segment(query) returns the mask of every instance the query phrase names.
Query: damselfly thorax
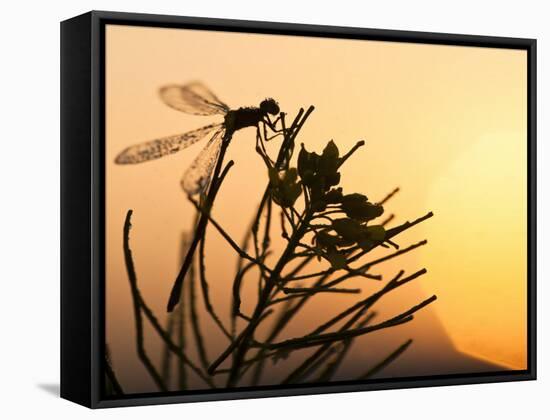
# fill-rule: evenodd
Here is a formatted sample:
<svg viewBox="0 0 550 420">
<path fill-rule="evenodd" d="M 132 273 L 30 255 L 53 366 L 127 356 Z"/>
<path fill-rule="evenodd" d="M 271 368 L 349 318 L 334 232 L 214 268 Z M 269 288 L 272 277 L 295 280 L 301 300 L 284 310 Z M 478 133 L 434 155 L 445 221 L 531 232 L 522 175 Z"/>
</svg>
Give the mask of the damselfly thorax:
<svg viewBox="0 0 550 420">
<path fill-rule="evenodd" d="M 276 101 L 272 99 L 267 99 L 261 102 L 258 107 L 243 107 L 232 110 L 201 83 L 196 82 L 185 85 L 169 85 L 160 89 L 160 97 L 165 104 L 176 110 L 195 115 L 224 115 L 223 123 L 213 124 L 185 133 L 156 139 L 128 147 L 119 154 L 114 161 L 118 164 L 134 164 L 154 160 L 178 152 L 203 139 L 210 135 L 210 140 L 185 172 L 181 182 L 182 186 L 186 193 L 191 195 L 204 192 L 208 186 L 214 166 L 218 158 L 223 141 L 230 141 L 234 132 L 246 127 L 256 127 L 259 131 L 259 126 L 262 122 L 273 128 L 269 115 L 275 115 L 279 113 L 279 107 Z"/>
<path fill-rule="evenodd" d="M 250 127 L 257 127 L 266 118 L 268 114 L 274 115 L 279 112 L 278 104 L 272 99 L 267 99 L 261 103 L 259 107 L 242 107 L 236 110 L 231 110 L 226 114 L 224 123 L 226 127 L 226 131 L 236 131 L 243 128 Z"/>
</svg>

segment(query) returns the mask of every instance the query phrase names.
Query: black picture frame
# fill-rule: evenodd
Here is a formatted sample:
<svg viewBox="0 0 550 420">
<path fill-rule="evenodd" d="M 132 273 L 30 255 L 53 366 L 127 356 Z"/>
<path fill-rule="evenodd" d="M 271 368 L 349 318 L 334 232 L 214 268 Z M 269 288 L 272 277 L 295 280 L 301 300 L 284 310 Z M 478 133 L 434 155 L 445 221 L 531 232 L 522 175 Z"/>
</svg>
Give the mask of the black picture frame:
<svg viewBox="0 0 550 420">
<path fill-rule="evenodd" d="M 97 408 L 281 396 L 499 382 L 530 380 L 536 379 L 536 39 L 527 39 L 341 27 L 203 18 L 94 11 L 61 22 L 61 397 L 91 408 Z M 100 376 L 102 371 L 104 338 L 104 307 L 105 276 L 104 269 L 105 187 L 104 166 L 105 94 L 104 49 L 106 24 L 117 24 L 267 34 L 279 34 L 315 37 L 373 40 L 527 50 L 528 96 L 527 100 L 528 134 L 528 344 L 528 370 L 484 374 L 462 374 L 331 383 L 311 385 L 273 386 L 178 393 L 135 394 L 118 398 L 105 398 L 101 395 Z"/>
</svg>

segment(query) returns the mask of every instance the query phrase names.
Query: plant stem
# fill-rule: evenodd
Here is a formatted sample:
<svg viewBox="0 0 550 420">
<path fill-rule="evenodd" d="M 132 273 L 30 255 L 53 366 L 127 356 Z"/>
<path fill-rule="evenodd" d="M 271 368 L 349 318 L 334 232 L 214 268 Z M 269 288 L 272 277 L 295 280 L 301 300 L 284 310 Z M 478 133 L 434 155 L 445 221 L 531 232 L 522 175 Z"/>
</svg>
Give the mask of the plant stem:
<svg viewBox="0 0 550 420">
<path fill-rule="evenodd" d="M 134 318 L 136 330 L 136 345 L 138 356 L 160 391 L 168 391 L 165 383 L 147 355 L 144 343 L 143 320 L 142 316 L 141 299 L 137 285 L 137 278 L 133 262 L 131 250 L 129 244 L 129 233 L 131 225 L 131 220 L 132 210 L 129 210 L 126 217 L 123 233 L 123 244 L 126 266 L 131 288 L 134 312 Z"/>
<path fill-rule="evenodd" d="M 178 320 L 177 339 L 177 343 L 178 347 L 182 353 L 185 351 L 185 346 L 186 342 L 185 337 L 186 333 L 185 324 L 185 300 L 183 297 L 181 303 L 177 309 Z M 178 365 L 178 388 L 182 390 L 186 389 L 187 385 L 187 379 L 186 364 L 179 362 Z"/>
<path fill-rule="evenodd" d="M 199 246 L 199 278 L 201 283 L 201 287 L 203 296 L 203 300 L 207 311 L 225 336 L 230 340 L 233 338 L 231 336 L 216 313 L 211 303 L 209 296 L 209 286 L 206 278 L 205 255 L 205 239 L 204 237 Z"/>
<path fill-rule="evenodd" d="M 229 244 L 237 253 L 240 257 L 248 260 L 252 262 L 262 268 L 263 270 L 270 271 L 262 262 L 256 259 L 249 255 L 236 244 L 234 240 L 230 236 L 213 218 L 210 212 L 202 207 L 193 199 L 189 198 L 190 201 L 201 214 L 206 216 L 206 217 L 210 222 L 218 231 Z"/>
<path fill-rule="evenodd" d="M 378 373 L 395 360 L 403 353 L 406 351 L 413 341 L 414 340 L 410 339 L 400 346 L 388 356 L 376 365 L 363 374 L 356 379 L 359 380 L 364 380 L 369 378 Z"/>
<path fill-rule="evenodd" d="M 188 365 L 193 372 L 210 386 L 215 388 L 215 385 L 208 376 L 204 375 L 201 371 L 186 355 L 179 346 L 174 343 L 171 338 L 162 327 L 153 312 L 144 301 L 137 286 L 137 279 L 131 251 L 129 244 L 129 234 L 131 226 L 131 222 L 132 210 L 128 210 L 124 226 L 124 231 L 123 246 L 127 271 L 132 291 L 132 295 L 134 307 L 134 313 L 136 321 L 136 327 L 137 335 L 139 339 L 137 345 L 139 353 L 141 347 L 144 352 L 143 343 L 143 329 L 141 313 L 145 314 L 152 326 L 161 338 L 168 346 L 173 353 L 184 363 Z M 148 363 L 147 366 L 153 366 Z"/>
<path fill-rule="evenodd" d="M 205 371 L 208 367 L 209 363 L 203 338 L 198 314 L 196 304 L 197 298 L 196 300 L 195 282 L 196 284 L 194 265 L 192 265 L 189 271 L 189 278 L 188 282 L 189 286 L 189 300 L 190 304 L 189 307 L 192 330 L 195 338 L 194 340 L 197 348 L 197 353 L 202 366 Z"/>
<path fill-rule="evenodd" d="M 271 272 L 265 287 L 261 290 L 255 310 L 248 325 L 209 367 L 208 371 L 211 375 L 217 368 L 228 356 L 234 352 L 233 363 L 228 383 L 232 385 L 235 381 L 239 374 L 238 369 L 243 360 L 249 344 L 249 340 L 257 326 L 262 318 L 263 311 L 267 308 L 267 304 L 272 290 L 275 283 L 279 282 L 281 273 L 292 252 L 295 247 L 294 241 L 298 242 L 300 238 L 292 240 L 299 231 L 302 237 L 307 227 L 307 223 L 302 225 L 302 229 L 296 230 L 291 238 L 283 255 L 276 266 Z M 296 136 L 308 117 L 313 111 L 315 107 L 312 106 L 305 112 L 301 109 L 290 128 L 286 133 L 275 164 L 277 168 L 287 163 L 291 155 L 286 151 L 292 148 Z M 258 244 L 258 240 L 257 236 L 260 218 L 264 207 L 269 198 L 269 184 L 265 191 L 252 226 L 252 231 L 256 252 L 256 258 L 260 259 L 261 253 Z M 266 277 L 263 272 L 261 277 Z"/>
<path fill-rule="evenodd" d="M 124 392 L 117 378 L 113 368 L 110 360 L 107 354 L 105 354 L 104 361 L 105 369 L 105 373 L 107 378 L 111 384 L 113 388 L 115 395 L 124 395 Z"/>
<path fill-rule="evenodd" d="M 379 200 L 378 205 L 382 205 L 386 203 L 388 201 L 396 194 L 401 190 L 399 189 L 401 188 L 397 187 L 388 194 L 380 201 Z"/>
<path fill-rule="evenodd" d="M 290 259 L 297 245 L 303 236 L 307 231 L 308 224 L 312 216 L 312 212 L 308 212 L 304 216 L 300 225 L 292 235 L 284 251 L 268 279 L 252 316 L 252 320 L 243 332 L 236 348 L 232 368 L 228 380 L 228 386 L 233 386 L 239 374 L 240 366 L 249 348 L 250 340 L 259 322 L 254 321 L 259 319 L 268 305 L 271 292 L 275 285 L 279 283 L 282 271 Z M 214 363 L 209 369 L 217 367 Z M 218 360 L 217 362 L 218 366 L 223 360 Z"/>
<path fill-rule="evenodd" d="M 344 332 L 328 333 L 316 336 L 307 336 L 299 338 L 290 339 L 277 343 L 271 343 L 264 346 L 270 349 L 293 348 L 305 348 L 309 347 L 337 341 L 344 339 L 358 336 L 382 329 L 391 327 L 409 322 L 413 319 L 413 314 L 424 307 L 436 300 L 436 296 L 434 295 L 419 304 L 400 314 L 390 319 L 375 325 L 362 328 L 358 328 Z M 256 343 L 261 347 L 264 345 Z"/>
<path fill-rule="evenodd" d="M 167 344 L 165 344 L 162 355 L 161 370 L 162 376 L 164 383 L 169 384 L 171 379 L 170 377 L 171 369 L 170 371 L 171 363 L 171 358 L 172 354 Z M 175 313 L 171 313 L 167 315 L 166 324 L 166 331 L 169 337 L 173 336 L 174 327 L 175 321 L 174 323 L 175 316 L 174 318 Z"/>
<path fill-rule="evenodd" d="M 220 186 L 218 180 L 226 152 L 231 140 L 233 132 L 227 130 L 222 140 L 222 144 L 220 152 L 213 174 L 209 190 L 205 200 L 205 204 L 206 212 L 202 214 L 195 229 L 194 235 L 181 268 L 177 276 L 171 291 L 167 306 L 167 311 L 171 312 L 180 300 L 183 283 L 186 275 L 192 263 L 194 254 L 199 242 L 201 241 L 205 233 L 208 222 L 208 215 L 211 209 Z"/>
</svg>

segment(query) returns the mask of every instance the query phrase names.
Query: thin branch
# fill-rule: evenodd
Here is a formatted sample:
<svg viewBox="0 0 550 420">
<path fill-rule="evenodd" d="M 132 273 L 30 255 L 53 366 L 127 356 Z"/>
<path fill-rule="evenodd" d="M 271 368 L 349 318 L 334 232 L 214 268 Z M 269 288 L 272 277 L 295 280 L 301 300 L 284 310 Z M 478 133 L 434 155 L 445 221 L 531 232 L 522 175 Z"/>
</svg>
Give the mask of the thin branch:
<svg viewBox="0 0 550 420">
<path fill-rule="evenodd" d="M 405 248 L 377 259 L 364 264 L 355 270 L 360 271 L 367 270 L 372 267 L 383 262 L 387 261 L 400 255 L 404 254 L 427 244 L 427 240 L 424 240 Z M 337 285 L 344 281 L 354 276 L 347 274 L 343 274 L 325 285 L 325 287 L 332 287 Z"/>
<path fill-rule="evenodd" d="M 212 387 L 215 387 L 211 379 L 204 375 L 201 371 L 185 354 L 180 347 L 176 345 L 163 329 L 153 312 L 145 302 L 141 295 L 137 286 L 137 280 L 131 251 L 129 245 L 129 233 L 131 226 L 131 222 L 132 210 L 129 210 L 127 214 L 124 229 L 124 250 L 126 266 L 132 290 L 132 295 L 134 299 L 134 311 L 137 319 L 139 319 L 141 334 L 142 332 L 141 310 L 148 319 L 154 329 L 158 334 L 162 340 L 164 340 L 172 351 L 182 362 L 187 364 L 194 373 Z"/>
<path fill-rule="evenodd" d="M 263 312 L 267 307 L 267 301 L 269 300 L 273 287 L 280 284 L 281 279 L 280 275 L 293 251 L 296 244 L 305 233 L 305 228 L 310 220 L 312 214 L 309 210 L 302 218 L 301 225 L 293 234 L 289 242 L 270 275 L 258 299 L 251 321 L 236 340 L 238 342 L 234 350 L 229 351 L 229 346 L 221 355 L 210 367 L 210 371 L 216 370 L 217 366 L 221 363 L 231 354 L 233 354 L 233 364 L 227 382 L 227 386 L 235 386 L 235 382 L 240 376 L 240 368 L 247 352 L 250 348 L 250 341 L 263 314 Z M 294 139 L 303 124 L 313 110 L 314 106 L 311 106 L 297 125 L 294 131 L 285 136 L 284 144 L 294 144 Z M 283 149 L 281 149 L 279 156 L 284 155 Z"/>
<path fill-rule="evenodd" d="M 287 376 L 283 382 L 285 384 L 294 383 L 299 380 L 303 381 L 320 366 L 316 360 L 322 359 L 324 355 L 332 349 L 334 343 L 330 342 L 323 345 L 307 358 L 295 369 Z M 364 313 L 366 308 L 357 313 L 356 315 L 349 320 L 339 329 L 338 333 L 343 333 L 349 330 Z M 375 312 L 367 316 L 363 323 L 359 325 L 360 328 L 365 326 L 375 316 Z M 354 337 L 342 340 L 344 343 L 352 341 Z M 320 332 L 313 332 L 307 336 L 315 336 Z"/>
<path fill-rule="evenodd" d="M 194 265 L 192 265 L 189 271 L 189 278 L 188 282 L 189 292 L 189 300 L 190 302 L 189 307 L 191 323 L 198 355 L 204 370 L 207 370 L 209 363 L 203 338 L 196 306 L 195 278 Z"/>
<path fill-rule="evenodd" d="M 319 383 L 326 382 L 330 381 L 335 374 L 336 373 L 346 357 L 355 341 L 355 338 L 351 338 L 343 341 L 342 348 L 333 361 L 329 362 L 324 370 L 318 377 L 315 382 Z M 376 314 L 373 312 L 367 315 L 358 325 L 358 327 L 363 327 L 367 325 L 372 319 Z"/>
<path fill-rule="evenodd" d="M 271 270 L 267 267 L 260 261 L 256 259 L 249 255 L 238 246 L 233 240 L 223 229 L 212 217 L 210 213 L 205 211 L 192 197 L 189 197 L 189 201 L 195 206 L 197 210 L 207 217 L 210 222 L 219 232 L 224 238 L 239 255 L 241 257 L 250 261 L 254 263 L 266 271 L 270 272 Z"/>
<path fill-rule="evenodd" d="M 281 235 L 284 239 L 288 240 L 290 238 L 286 229 L 285 220 L 285 214 L 284 210 L 281 209 L 280 216 Z"/>
<path fill-rule="evenodd" d="M 323 344 L 357 336 L 366 334 L 375 331 L 403 324 L 409 322 L 413 319 L 412 314 L 423 308 L 437 299 L 434 295 L 419 304 L 400 314 L 390 319 L 375 325 L 362 328 L 358 328 L 344 332 L 328 333 L 316 336 L 307 336 L 299 338 L 290 339 L 280 342 L 267 344 L 255 343 L 256 346 L 265 347 L 269 349 L 294 348 L 304 348 Z"/>
<path fill-rule="evenodd" d="M 302 292 L 306 293 L 310 293 L 325 292 L 329 290 L 332 292 L 343 293 L 360 293 L 361 289 L 357 288 L 353 289 L 348 288 L 344 288 L 336 289 L 337 288 L 329 289 L 321 287 L 293 287 L 295 288 L 284 287 L 282 291 L 286 294 L 302 293 Z"/>
<path fill-rule="evenodd" d="M 359 148 L 365 145 L 365 141 L 361 140 L 362 141 L 359 141 L 354 145 L 350 151 L 349 151 L 344 155 L 343 155 L 338 164 L 338 168 L 342 166 L 349 157 Z"/>
<path fill-rule="evenodd" d="M 124 392 L 121 386 L 119 381 L 116 376 L 109 356 L 107 350 L 104 357 L 105 373 L 107 378 L 111 384 L 113 388 L 115 395 L 124 395 Z"/>
<path fill-rule="evenodd" d="M 387 195 L 380 201 L 379 200 L 378 205 L 382 205 L 384 204 L 392 198 L 401 190 L 399 189 L 401 188 L 397 187 Z"/>
<path fill-rule="evenodd" d="M 165 392 L 168 390 L 164 382 L 148 356 L 144 344 L 143 322 L 141 306 L 141 298 L 137 286 L 137 278 L 133 262 L 131 250 L 129 244 L 129 233 L 131 226 L 131 220 L 132 210 L 129 210 L 127 213 L 123 231 L 123 245 L 126 267 L 130 283 L 134 312 L 134 317 L 136 332 L 136 345 L 138 356 L 142 362 L 151 377 L 159 389 Z"/>
<path fill-rule="evenodd" d="M 302 260 L 298 265 L 287 274 L 284 278 L 291 278 L 295 276 L 300 272 L 313 260 L 314 256 L 308 256 Z"/>
<path fill-rule="evenodd" d="M 293 231 L 296 230 L 296 226 L 293 219 L 292 218 L 287 212 L 285 208 L 283 207 L 281 207 L 281 210 L 284 215 L 288 221 L 291 226 Z"/>
<path fill-rule="evenodd" d="M 400 346 L 388 356 L 376 365 L 363 374 L 358 377 L 357 380 L 364 380 L 369 378 L 373 376 L 378 373 L 394 361 L 409 348 L 413 341 L 414 340 L 410 339 Z"/>
<path fill-rule="evenodd" d="M 300 109 L 297 115 L 288 130 L 286 130 L 283 113 L 281 116 L 283 127 L 284 139 L 279 151 L 275 165 L 276 168 L 283 169 L 283 166 L 287 165 L 293 152 L 287 153 L 287 150 L 292 150 L 294 147 L 294 139 L 306 120 L 313 111 L 315 107 L 311 106 L 304 115 L 304 110 Z M 265 203 L 268 198 L 270 185 L 268 184 L 265 189 L 263 197 L 255 217 L 252 223 L 251 233 L 254 240 L 254 246 L 256 254 L 256 258 L 260 258 L 260 254 L 257 237 L 260 219 Z M 238 269 L 236 275 L 233 287 L 234 296 L 238 297 L 238 303 L 234 303 L 232 311 L 232 331 L 234 331 L 237 317 L 240 313 L 237 309 L 240 305 L 240 296 L 235 291 L 240 289 L 240 282 L 243 276 L 239 276 L 239 271 Z M 211 372 L 216 370 L 216 363 L 219 365 L 227 357 L 229 348 L 227 348 L 213 364 L 210 368 Z M 250 320 L 249 325 L 241 333 L 237 339 L 240 340 L 248 331 L 253 329 L 250 324 L 254 320 Z M 264 277 L 263 271 L 260 266 L 260 276 Z M 233 367 L 229 372 L 234 372 Z M 235 284 L 238 280 L 239 284 Z"/>
<path fill-rule="evenodd" d="M 211 184 L 205 199 L 205 203 L 206 213 L 202 213 L 198 223 L 197 223 L 193 237 L 181 268 L 175 280 L 171 290 L 167 305 L 167 311 L 171 312 L 177 304 L 179 302 L 183 284 L 186 275 L 192 263 L 193 257 L 199 242 L 203 239 L 208 221 L 208 215 L 211 210 L 218 191 L 221 185 L 218 181 L 224 158 L 234 132 L 232 131 L 226 131 L 222 141 L 222 145 L 212 176 Z M 225 173 L 229 168 L 230 166 L 225 168 Z"/>
<path fill-rule="evenodd" d="M 206 276 L 205 257 L 205 244 L 206 236 L 201 242 L 199 246 L 199 277 L 201 284 L 202 295 L 206 310 L 223 333 L 229 340 L 233 340 L 231 336 L 215 312 L 210 300 L 209 293 L 209 287 Z"/>
<path fill-rule="evenodd" d="M 319 358 L 332 347 L 333 343 L 327 343 L 319 348 L 301 364 L 285 379 L 284 383 L 291 383 L 301 378 L 303 379 L 303 375 L 313 371 L 310 366 Z M 342 325 L 338 332 L 343 333 L 347 331 L 354 326 L 356 322 L 361 318 L 368 308 L 367 306 L 363 306 L 355 315 Z M 327 324 L 326 328 L 319 327 L 303 338 L 317 336 L 327 329 L 330 325 Z M 368 324 L 375 315 L 374 311 L 358 326 L 361 328 Z M 350 342 L 355 338 L 349 338 L 342 341 L 345 343 Z"/>
<path fill-rule="evenodd" d="M 361 292 L 361 289 L 355 289 L 333 288 L 332 289 L 326 288 L 315 288 L 311 291 L 299 292 L 294 292 L 287 296 L 280 298 L 274 299 L 269 302 L 268 306 L 272 306 L 285 301 L 302 297 L 314 295 L 318 293 L 322 293 L 357 294 Z"/>
<path fill-rule="evenodd" d="M 383 278 L 379 275 L 374 275 L 363 272 L 363 270 L 354 269 L 350 267 L 344 267 L 340 269 L 334 269 L 333 267 L 320 271 L 303 275 L 290 277 L 285 277 L 283 281 L 291 281 L 302 280 L 332 274 L 339 270 L 343 270 L 347 272 L 348 277 L 358 276 L 366 278 L 373 280 L 380 280 Z"/>
<path fill-rule="evenodd" d="M 172 353 L 166 343 L 163 350 L 161 366 L 161 375 L 163 379 L 164 383 L 169 384 L 170 382 L 170 369 L 171 359 Z M 166 318 L 166 331 L 168 336 L 172 337 L 174 329 L 174 317 L 175 313 L 169 313 Z"/>
<path fill-rule="evenodd" d="M 399 280 L 404 273 L 403 271 L 400 271 L 387 285 L 377 292 L 374 293 L 368 297 L 356 303 L 332 318 L 311 333 L 314 334 L 324 331 L 359 309 L 366 309 L 370 308 L 386 294 L 392 290 L 405 284 L 423 275 L 427 272 L 424 268 L 400 281 Z"/>
<path fill-rule="evenodd" d="M 411 316 L 404 317 L 394 320 L 389 320 L 379 324 L 369 327 L 353 329 L 342 333 L 328 333 L 314 337 L 306 337 L 291 339 L 276 343 L 265 345 L 268 349 L 301 349 L 335 342 L 373 332 L 378 330 L 392 327 L 412 321 L 413 317 Z M 264 343 L 254 343 L 255 346 L 259 347 L 263 347 Z"/>
<path fill-rule="evenodd" d="M 410 222 L 408 221 L 398 226 L 393 228 L 386 231 L 385 240 L 388 240 L 396 236 L 406 230 L 432 217 L 433 217 L 433 212 L 430 212 L 425 215 L 421 217 Z M 372 247 L 359 253 L 352 257 L 347 260 L 348 264 L 357 260 L 376 247 L 380 245 L 380 242 Z"/>
<path fill-rule="evenodd" d="M 317 370 L 321 367 L 327 364 L 330 358 L 339 352 L 337 347 L 339 343 L 332 343 L 326 345 L 322 347 L 305 361 L 303 365 L 301 365 L 302 369 L 297 369 L 293 372 L 299 372 L 299 382 L 303 383 Z M 282 383 L 283 385 L 297 382 L 293 375 L 289 375 Z"/>
<path fill-rule="evenodd" d="M 410 222 L 408 221 L 404 223 L 403 224 L 393 228 L 386 231 L 386 236 L 387 238 L 391 238 L 416 225 L 434 216 L 433 212 L 430 212 L 425 215 Z"/>
<path fill-rule="evenodd" d="M 181 302 L 176 311 L 178 318 L 177 341 L 177 345 L 182 353 L 185 351 L 185 344 L 186 346 L 185 337 L 186 332 L 185 327 L 185 299 L 183 296 Z M 187 388 L 187 380 L 186 363 L 178 363 L 178 386 L 181 391 Z"/>
<path fill-rule="evenodd" d="M 253 263 L 250 262 L 242 268 L 238 273 L 233 283 L 233 293 L 232 316 L 234 318 L 239 315 L 242 315 L 240 311 L 241 300 L 240 295 L 242 280 L 247 271 L 254 267 Z"/>
<path fill-rule="evenodd" d="M 393 214 L 389 214 L 381 223 L 380 221 L 380 225 L 384 227 L 386 226 L 395 218 L 395 214 L 391 213 Z"/>
<path fill-rule="evenodd" d="M 287 304 L 288 306 L 283 309 L 279 318 L 274 324 L 264 343 L 271 343 L 284 329 L 293 318 L 308 301 L 313 295 L 308 294 L 300 298 L 298 302 L 292 306 L 289 306 L 294 302 L 289 300 Z M 259 351 L 257 356 L 260 360 L 254 371 L 252 376 L 251 385 L 256 385 L 259 383 L 265 364 L 265 358 L 261 358 L 266 355 L 266 349 L 262 347 Z M 328 275 L 322 276 L 314 283 L 313 287 L 321 286 L 329 276 Z M 292 270 L 291 275 L 297 274 L 307 263 L 302 266 L 302 264 L 299 265 Z M 307 259 L 303 262 L 308 262 L 312 260 L 312 258 Z"/>
<path fill-rule="evenodd" d="M 241 303 L 240 296 L 240 283 L 242 280 L 242 273 L 243 267 L 245 260 L 239 257 L 237 260 L 237 265 L 232 287 L 233 291 L 233 300 L 231 306 L 231 335 L 232 339 L 236 336 L 237 323 L 237 317 L 239 313 L 239 308 Z M 241 248 L 246 251 L 248 248 L 249 243 L 252 236 L 252 228 L 254 220 L 251 225 L 250 229 L 248 229 L 242 241 Z M 253 263 L 246 263 L 251 267 Z M 235 312 L 235 307 L 237 309 Z"/>
<path fill-rule="evenodd" d="M 213 374 L 221 363 L 236 349 L 240 342 L 245 336 L 245 331 L 253 329 L 267 316 L 272 312 L 267 312 L 262 316 L 255 319 L 251 319 L 249 323 L 243 332 L 234 340 L 230 344 L 221 354 L 210 366 L 208 369 L 208 374 Z"/>
<path fill-rule="evenodd" d="M 391 259 L 411 251 L 425 245 L 429 242 L 427 240 L 423 240 L 411 245 L 406 248 L 401 249 L 393 253 L 379 258 L 370 262 L 364 264 L 358 269 L 363 270 L 372 267 L 383 262 L 385 262 Z"/>
</svg>

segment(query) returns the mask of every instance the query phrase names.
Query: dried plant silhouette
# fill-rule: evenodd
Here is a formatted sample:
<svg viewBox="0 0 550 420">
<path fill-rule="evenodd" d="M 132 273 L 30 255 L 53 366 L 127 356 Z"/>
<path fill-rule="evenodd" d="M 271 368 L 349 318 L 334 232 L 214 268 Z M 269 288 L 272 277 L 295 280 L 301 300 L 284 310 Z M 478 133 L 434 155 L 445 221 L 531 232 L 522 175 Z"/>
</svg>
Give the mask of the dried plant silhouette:
<svg viewBox="0 0 550 420">
<path fill-rule="evenodd" d="M 192 232 L 182 240 L 182 268 L 174 284 L 168 303 L 168 312 L 164 327 L 146 302 L 139 289 L 130 246 L 131 210 L 127 213 L 123 233 L 124 254 L 133 303 L 137 355 L 159 391 L 190 389 L 189 374 L 200 378 L 205 388 L 261 385 L 263 372 L 272 364 L 307 349 L 299 364 L 288 371 L 282 384 L 332 381 L 357 337 L 411 322 L 415 313 L 435 301 L 433 296 L 390 318 L 377 321 L 375 305 L 393 291 L 425 274 L 425 268 L 408 275 L 401 271 L 388 281 L 372 271 L 374 267 L 425 245 L 426 240 L 401 248 L 395 243 L 398 235 L 433 216 L 432 212 L 391 228 L 387 227 L 395 216 L 384 216 L 384 207 L 398 188 L 376 203 L 361 192 L 347 192 L 341 186 L 340 168 L 365 144 L 362 140 L 343 154 L 333 140 L 319 153 L 309 151 L 303 143 L 297 148 L 297 136 L 315 108 L 301 109 L 290 123 L 273 100 L 266 100 L 257 108 L 242 108 L 232 111 L 201 85 L 196 84 L 161 88 L 161 98 L 177 110 L 203 114 L 216 113 L 225 115 L 224 124 L 204 127 L 200 135 L 214 134 L 207 146 L 184 176 L 182 184 L 189 201 L 198 211 Z M 256 126 L 256 150 L 265 165 L 266 187 L 252 221 L 243 234 L 244 239 L 239 243 L 216 220 L 212 212 L 214 205 L 223 208 L 215 199 L 234 163 L 224 161 L 225 152 L 236 129 Z M 218 314 L 210 299 L 208 278 L 205 266 L 206 243 L 204 235 L 209 224 L 235 252 L 237 264 L 232 283 L 231 315 L 226 319 Z M 321 294 L 360 294 L 362 289 L 347 287 L 350 278 L 381 283 L 379 290 L 357 301 L 341 312 L 327 317 L 320 325 L 293 338 L 279 338 L 307 303 Z M 117 159 L 117 163 L 137 163 L 181 150 L 198 138 L 197 130 L 187 134 L 153 141 L 126 149 Z M 197 305 L 199 299 L 218 329 L 227 339 L 227 346 L 211 360 L 203 335 Z M 365 380 L 380 372 L 410 347 L 412 340 L 406 339 L 397 349 L 388 349 L 388 356 L 380 360 L 370 361 L 356 379 Z M 160 360 L 153 362 L 146 352 L 143 333 L 145 319 L 165 345 Z M 245 314 L 241 300 L 242 280 L 253 272 L 257 273 L 257 295 L 251 312 Z M 116 377 L 115 370 L 106 355 L 106 389 L 113 395 L 122 394 L 124 387 Z M 264 143 L 273 139 L 281 142 L 276 156 L 269 156 Z M 283 238 L 284 246 L 280 253 L 271 246 L 274 234 Z M 387 255 L 370 258 L 371 251 L 386 247 Z M 324 269 L 311 270 L 310 266 L 315 261 L 324 261 Z M 194 346 L 194 358 L 188 357 L 190 346 Z"/>
<path fill-rule="evenodd" d="M 134 164 L 156 159 L 180 151 L 211 134 L 210 140 L 186 172 L 181 182 L 184 190 L 188 195 L 201 194 L 204 201 L 204 208 L 209 208 L 213 203 L 217 193 L 216 181 L 220 175 L 221 167 L 227 149 L 235 131 L 248 127 L 257 127 L 257 147 L 263 146 L 259 130 L 261 122 L 265 133 L 268 126 L 275 131 L 276 119 L 273 123 L 268 115 L 277 115 L 280 110 L 276 101 L 270 98 L 266 99 L 257 107 L 241 107 L 233 111 L 200 82 L 193 82 L 186 85 L 169 85 L 161 88 L 159 94 L 164 103 L 172 108 L 189 114 L 206 116 L 215 115 L 224 115 L 224 123 L 211 124 L 190 132 L 166 137 L 129 147 L 117 156 L 116 164 Z M 203 213 L 197 225 L 195 237 L 190 245 L 180 271 L 174 284 L 167 307 L 169 312 L 173 310 L 180 298 L 183 280 L 191 265 L 196 248 L 203 237 L 208 221 L 207 213 Z"/>
</svg>

